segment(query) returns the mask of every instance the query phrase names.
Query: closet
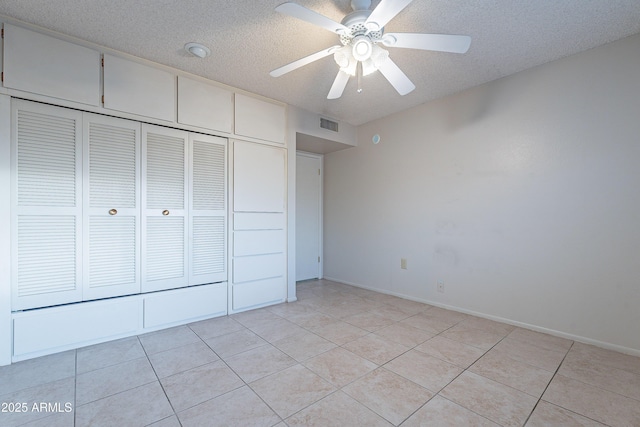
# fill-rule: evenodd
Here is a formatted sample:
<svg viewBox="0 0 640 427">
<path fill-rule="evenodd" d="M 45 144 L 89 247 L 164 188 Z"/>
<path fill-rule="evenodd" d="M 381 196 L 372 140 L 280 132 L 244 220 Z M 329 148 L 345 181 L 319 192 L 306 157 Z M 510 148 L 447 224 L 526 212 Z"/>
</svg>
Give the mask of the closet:
<svg viewBox="0 0 640 427">
<path fill-rule="evenodd" d="M 13 311 L 226 281 L 227 139 L 15 99 L 12 109 L 14 131 L 13 156 L 15 175 L 13 216 Z"/>
</svg>

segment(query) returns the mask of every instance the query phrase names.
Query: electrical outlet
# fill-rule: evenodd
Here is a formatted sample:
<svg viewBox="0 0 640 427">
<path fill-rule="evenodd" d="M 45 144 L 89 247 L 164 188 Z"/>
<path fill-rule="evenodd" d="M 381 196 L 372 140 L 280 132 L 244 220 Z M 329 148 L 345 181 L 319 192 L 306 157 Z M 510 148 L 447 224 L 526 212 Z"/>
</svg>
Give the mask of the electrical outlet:
<svg viewBox="0 0 640 427">
<path fill-rule="evenodd" d="M 444 282 L 441 280 L 440 279 L 437 283 L 437 291 L 441 293 L 444 293 Z"/>
<path fill-rule="evenodd" d="M 407 267 L 407 260 L 405 258 L 401 258 L 401 269 L 405 269 L 406 271 Z"/>
</svg>

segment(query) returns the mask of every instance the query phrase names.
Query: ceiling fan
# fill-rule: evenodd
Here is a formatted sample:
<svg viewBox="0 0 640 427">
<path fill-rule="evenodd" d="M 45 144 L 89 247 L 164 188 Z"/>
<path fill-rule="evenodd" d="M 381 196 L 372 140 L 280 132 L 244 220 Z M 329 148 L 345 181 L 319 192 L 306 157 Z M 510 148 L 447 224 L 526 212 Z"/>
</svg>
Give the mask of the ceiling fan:
<svg viewBox="0 0 640 427">
<path fill-rule="evenodd" d="M 340 98 L 351 76 L 357 76 L 358 84 L 358 92 L 362 92 L 361 77 L 379 70 L 400 95 L 406 95 L 415 89 L 415 85 L 389 57 L 388 51 L 379 46 L 416 49 L 456 53 L 464 53 L 469 49 L 471 38 L 465 35 L 453 35 L 410 33 L 384 33 L 384 26 L 414 0 L 381 0 L 374 10 L 370 10 L 371 0 L 351 0 L 351 6 L 354 11 L 347 15 L 338 23 L 325 16 L 292 2 L 283 3 L 274 9 L 278 12 L 317 25 L 339 35 L 341 44 L 320 51 L 285 65 L 270 72 L 271 76 L 278 77 L 325 57 L 332 55 L 340 68 L 327 97 L 329 99 Z"/>
</svg>

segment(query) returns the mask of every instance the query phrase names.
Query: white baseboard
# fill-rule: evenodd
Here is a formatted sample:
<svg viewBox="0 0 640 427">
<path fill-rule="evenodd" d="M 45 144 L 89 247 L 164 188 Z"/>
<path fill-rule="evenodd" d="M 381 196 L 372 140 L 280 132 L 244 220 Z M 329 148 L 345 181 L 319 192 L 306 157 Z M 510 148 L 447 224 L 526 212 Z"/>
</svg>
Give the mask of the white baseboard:
<svg viewBox="0 0 640 427">
<path fill-rule="evenodd" d="M 505 318 L 449 305 L 434 301 L 418 298 L 403 294 L 369 287 L 359 284 L 331 277 L 324 277 L 325 280 L 331 281 L 348 285 L 385 294 L 427 304 L 446 309 L 487 319 L 547 334 L 614 351 L 634 356 L 640 356 L 640 349 L 635 349 L 597 340 L 582 336 L 567 333 Z"/>
</svg>

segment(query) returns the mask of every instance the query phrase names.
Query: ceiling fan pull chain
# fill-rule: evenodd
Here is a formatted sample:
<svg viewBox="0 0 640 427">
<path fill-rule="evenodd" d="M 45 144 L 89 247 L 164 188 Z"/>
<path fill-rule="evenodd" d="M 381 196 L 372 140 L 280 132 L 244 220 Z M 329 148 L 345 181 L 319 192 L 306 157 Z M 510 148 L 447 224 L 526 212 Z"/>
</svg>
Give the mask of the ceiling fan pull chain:
<svg viewBox="0 0 640 427">
<path fill-rule="evenodd" d="M 361 93 L 363 89 L 362 88 L 362 77 L 363 73 L 362 68 L 362 64 L 359 60 L 357 66 L 357 93 Z"/>
</svg>

